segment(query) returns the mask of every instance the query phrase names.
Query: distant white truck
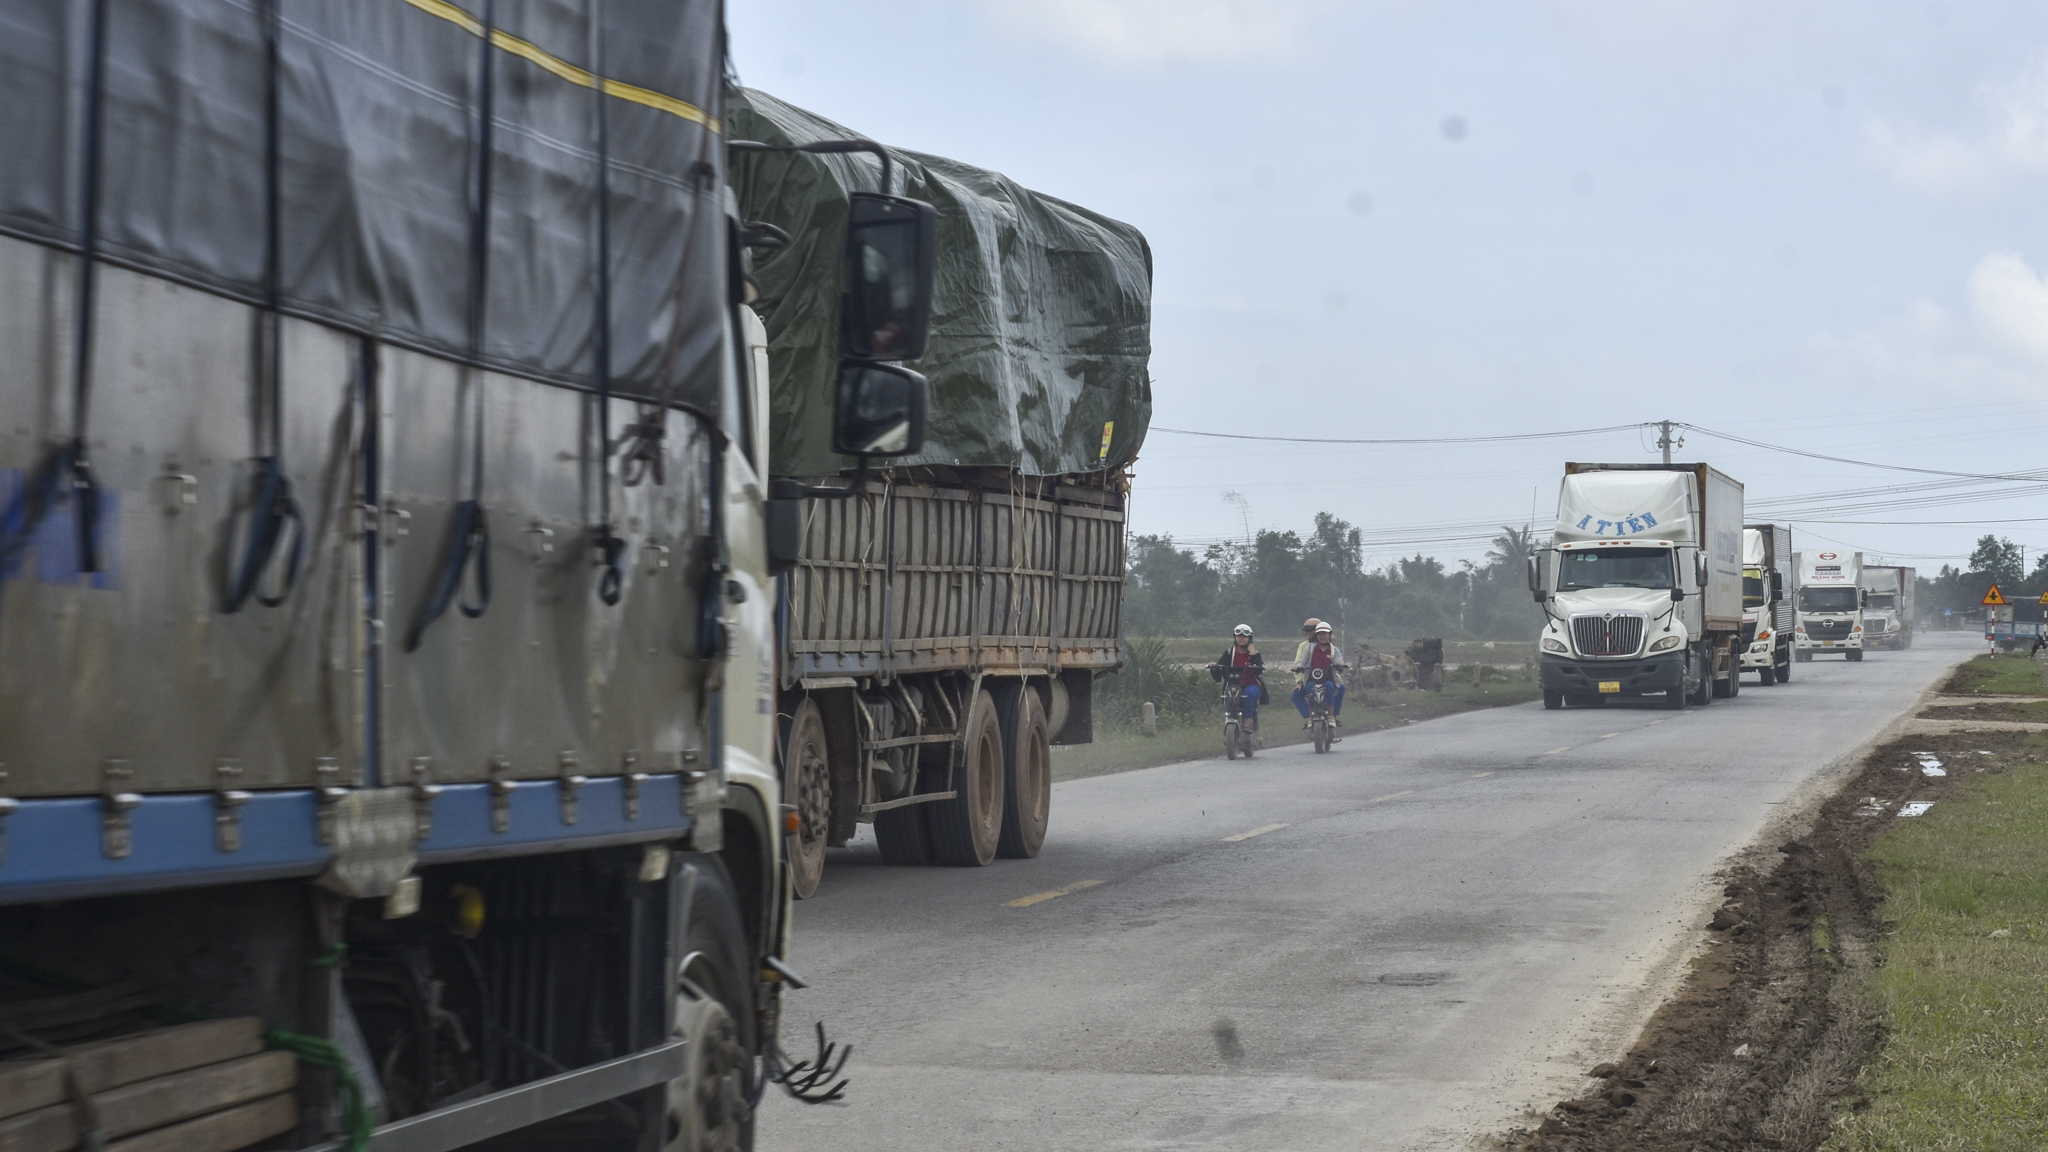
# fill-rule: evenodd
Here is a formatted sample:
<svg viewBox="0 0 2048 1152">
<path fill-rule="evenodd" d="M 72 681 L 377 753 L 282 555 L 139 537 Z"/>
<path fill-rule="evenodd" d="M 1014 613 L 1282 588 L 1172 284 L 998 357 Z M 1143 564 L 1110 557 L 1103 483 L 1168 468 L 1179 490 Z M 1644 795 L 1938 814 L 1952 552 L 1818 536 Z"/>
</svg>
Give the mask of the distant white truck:
<svg viewBox="0 0 2048 1152">
<path fill-rule="evenodd" d="M 1861 552 L 1820 551 L 1795 553 L 1795 569 L 1797 574 L 1795 640 L 1796 660 L 1809 662 L 1816 653 L 1841 653 L 1848 661 L 1861 662 L 1865 644 Z"/>
<path fill-rule="evenodd" d="M 1790 681 L 1796 613 L 1789 594 L 1793 585 L 1791 535 L 1788 524 L 1751 524 L 1743 528 L 1743 615 L 1740 669 L 1758 672 L 1762 686 Z"/>
<path fill-rule="evenodd" d="M 1911 646 L 1913 638 L 1914 590 L 1917 578 L 1916 570 L 1910 567 L 1866 564 L 1862 571 L 1864 640 L 1867 647 L 1902 650 Z"/>
<path fill-rule="evenodd" d="M 1667 706 L 1704 705 L 1739 692 L 1737 660 L 1742 621 L 1743 485 L 1704 464 L 1566 464 L 1552 546 L 1539 551 L 1529 560 L 1529 588 L 1547 616 L 1539 641 L 1541 685 L 1546 708 L 1600 704 L 1611 698 L 1662 695 Z"/>
</svg>

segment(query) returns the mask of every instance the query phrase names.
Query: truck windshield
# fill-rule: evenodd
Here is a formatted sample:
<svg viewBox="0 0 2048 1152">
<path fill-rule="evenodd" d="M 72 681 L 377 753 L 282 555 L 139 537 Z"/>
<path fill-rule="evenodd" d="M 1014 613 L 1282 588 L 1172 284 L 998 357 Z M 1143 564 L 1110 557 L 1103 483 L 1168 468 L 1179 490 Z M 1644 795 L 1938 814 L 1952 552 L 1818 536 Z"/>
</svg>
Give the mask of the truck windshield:
<svg viewBox="0 0 2048 1152">
<path fill-rule="evenodd" d="M 1672 586 L 1672 550 L 1661 549 L 1622 548 L 1563 552 L 1561 558 L 1558 591 L 1609 587 L 1668 589 Z"/>
<path fill-rule="evenodd" d="M 1878 609 L 1889 610 L 1895 608 L 1895 593 L 1881 593 L 1873 592 L 1869 595 L 1865 606 L 1870 609 Z"/>
<path fill-rule="evenodd" d="M 1859 602 L 1858 589 L 1849 587 L 1804 587 L 1799 590 L 1799 610 L 1803 612 L 1822 612 L 1839 613 L 1856 611 Z"/>
<path fill-rule="evenodd" d="M 1753 569 L 1744 570 L 1743 587 L 1743 603 L 1745 608 L 1761 607 L 1766 601 L 1765 583 L 1760 569 Z"/>
</svg>

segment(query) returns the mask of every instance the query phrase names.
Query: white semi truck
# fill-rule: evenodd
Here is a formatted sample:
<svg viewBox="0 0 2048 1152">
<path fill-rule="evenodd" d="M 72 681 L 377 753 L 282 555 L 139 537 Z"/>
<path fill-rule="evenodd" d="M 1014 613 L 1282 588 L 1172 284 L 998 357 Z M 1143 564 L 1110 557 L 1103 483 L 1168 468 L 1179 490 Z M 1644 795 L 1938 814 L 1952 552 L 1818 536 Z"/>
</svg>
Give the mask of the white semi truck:
<svg viewBox="0 0 2048 1152">
<path fill-rule="evenodd" d="M 1911 646 L 1913 637 L 1913 596 L 1917 575 L 1915 568 L 1889 565 L 1865 565 L 1860 586 L 1864 589 L 1864 639 L 1868 647 L 1902 650 Z"/>
<path fill-rule="evenodd" d="M 1546 708 L 1604 703 L 1608 698 L 1662 695 L 1668 708 L 1709 704 L 1714 697 L 1734 697 L 1739 691 L 1737 658 L 1743 618 L 1742 581 L 1743 488 L 1740 483 L 1705 464 L 1566 464 L 1552 545 L 1530 558 L 1529 584 L 1547 619 L 1539 639 L 1541 684 Z"/>
<path fill-rule="evenodd" d="M 1757 671 L 1764 686 L 1790 681 L 1796 612 L 1787 593 L 1792 585 L 1790 528 L 1786 524 L 1751 524 L 1743 529 L 1743 612 L 1741 669 Z"/>
<path fill-rule="evenodd" d="M 1849 661 L 1858 663 L 1863 659 L 1864 632 L 1861 552 L 1820 551 L 1794 553 L 1797 576 L 1795 640 L 1796 660 L 1809 662 L 1817 652 L 1840 653 Z"/>
</svg>

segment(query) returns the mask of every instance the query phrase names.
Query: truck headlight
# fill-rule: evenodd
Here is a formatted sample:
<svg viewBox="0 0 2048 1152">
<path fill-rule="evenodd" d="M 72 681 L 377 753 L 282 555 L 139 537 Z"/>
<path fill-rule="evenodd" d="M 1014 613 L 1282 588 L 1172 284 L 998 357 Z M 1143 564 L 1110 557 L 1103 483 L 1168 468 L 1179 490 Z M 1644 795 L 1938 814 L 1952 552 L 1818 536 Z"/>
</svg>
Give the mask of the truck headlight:
<svg viewBox="0 0 2048 1152">
<path fill-rule="evenodd" d="M 1545 651 L 1563 654 L 1569 654 L 1569 647 L 1555 638 L 1545 637 L 1542 641 L 1542 647 Z"/>
<path fill-rule="evenodd" d="M 1678 646 L 1683 640 L 1682 636 L 1674 634 L 1659 639 L 1652 643 L 1649 649 L 1650 652 L 1658 652 L 1667 650 Z"/>
</svg>

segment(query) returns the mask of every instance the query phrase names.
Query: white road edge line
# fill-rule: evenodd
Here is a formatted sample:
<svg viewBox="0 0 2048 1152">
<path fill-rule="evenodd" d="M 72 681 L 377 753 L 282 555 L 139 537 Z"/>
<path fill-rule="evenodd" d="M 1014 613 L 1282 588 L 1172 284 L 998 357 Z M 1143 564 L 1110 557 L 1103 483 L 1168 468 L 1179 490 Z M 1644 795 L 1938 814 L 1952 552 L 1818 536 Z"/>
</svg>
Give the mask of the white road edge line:
<svg viewBox="0 0 2048 1152">
<path fill-rule="evenodd" d="M 1222 842 L 1229 843 L 1240 842 L 1289 827 L 1287 823 L 1277 823 L 1264 826 L 1245 832 L 1229 836 L 1223 838 Z"/>
</svg>

